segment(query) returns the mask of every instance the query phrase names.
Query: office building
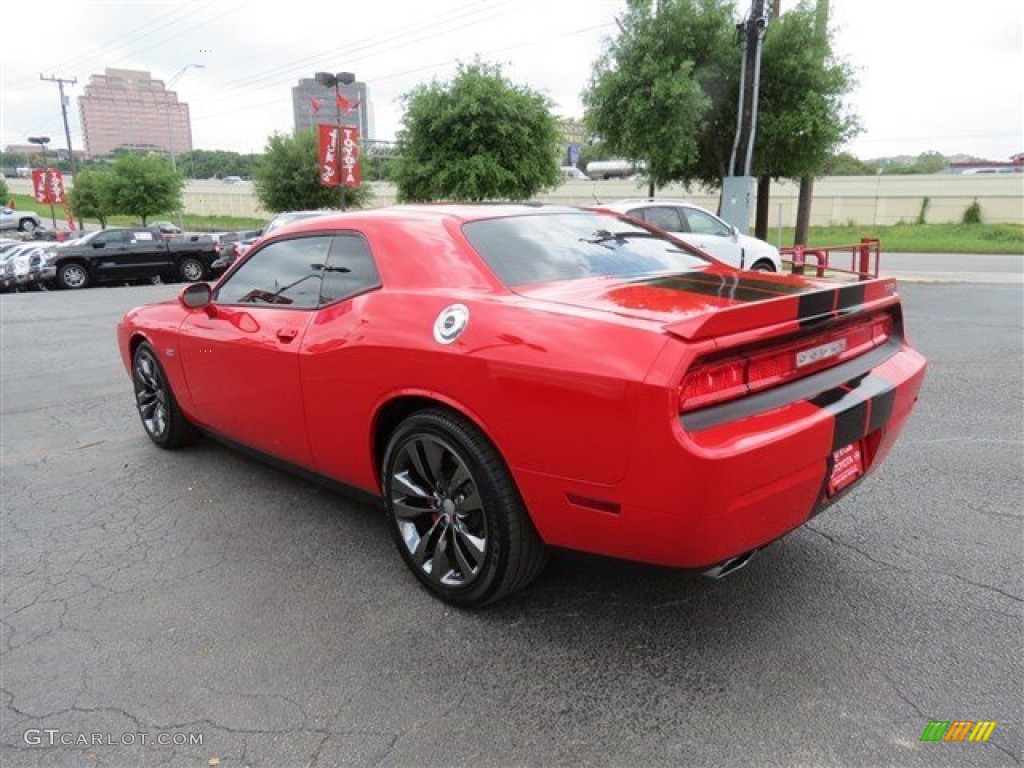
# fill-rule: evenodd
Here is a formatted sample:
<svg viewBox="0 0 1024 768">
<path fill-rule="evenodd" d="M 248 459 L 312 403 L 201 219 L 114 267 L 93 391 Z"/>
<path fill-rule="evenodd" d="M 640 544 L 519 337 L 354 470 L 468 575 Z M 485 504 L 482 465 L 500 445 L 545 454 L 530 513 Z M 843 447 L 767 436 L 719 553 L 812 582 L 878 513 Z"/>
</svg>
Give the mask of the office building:
<svg viewBox="0 0 1024 768">
<path fill-rule="evenodd" d="M 163 80 L 153 78 L 148 71 L 107 68 L 103 75 L 92 75 L 78 100 L 86 151 L 90 156 L 105 155 L 120 147 L 177 154 L 193 149 L 189 108 L 187 104 L 179 102 L 176 92 L 166 90 Z"/>
</svg>

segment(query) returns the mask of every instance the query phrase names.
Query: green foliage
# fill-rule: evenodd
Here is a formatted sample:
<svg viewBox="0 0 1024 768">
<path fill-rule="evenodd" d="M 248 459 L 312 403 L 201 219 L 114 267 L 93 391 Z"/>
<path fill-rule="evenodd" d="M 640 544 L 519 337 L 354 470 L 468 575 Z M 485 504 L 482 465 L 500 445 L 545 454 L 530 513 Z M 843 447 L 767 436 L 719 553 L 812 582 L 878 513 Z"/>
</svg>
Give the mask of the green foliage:
<svg viewBox="0 0 1024 768">
<path fill-rule="evenodd" d="M 276 133 L 269 138 L 261 161 L 255 166 L 253 177 L 256 193 L 263 209 L 274 212 L 339 208 L 343 193 L 346 207 L 361 207 L 369 201 L 372 191 L 364 184 L 357 188 L 346 188 L 342 194 L 337 187 L 325 187 L 321 185 L 318 157 L 318 140 L 313 132 L 303 131 L 294 136 Z"/>
<path fill-rule="evenodd" d="M 917 218 L 916 223 L 920 225 L 926 224 L 926 217 L 927 211 L 930 205 L 930 198 L 926 196 L 922 201 L 919 213 Z"/>
<path fill-rule="evenodd" d="M 659 0 L 656 12 L 650 2 L 632 2 L 622 22 L 622 31 L 595 65 L 590 83 L 583 96 L 589 129 L 601 137 L 614 153 L 632 159 L 644 159 L 656 186 L 672 181 L 700 181 L 715 187 L 727 173 L 735 135 L 742 51 L 737 44 L 735 30 L 736 6 L 729 0 Z M 850 67 L 833 55 L 830 38 L 815 33 L 814 8 L 806 1 L 769 23 L 762 51 L 758 121 L 754 157 L 754 175 L 795 178 L 820 174 L 825 163 L 841 144 L 858 131 L 857 120 L 846 112 L 842 100 L 854 84 Z"/>
<path fill-rule="evenodd" d="M 262 156 L 255 154 L 243 154 L 231 151 L 219 150 L 205 150 L 198 149 L 180 153 L 176 161 L 178 166 L 188 177 L 200 179 L 217 178 L 222 178 L 226 176 L 238 176 L 244 178 L 252 177 L 256 166 Z"/>
<path fill-rule="evenodd" d="M 173 212 L 181 207 L 184 180 L 164 159 L 154 156 L 141 157 L 125 153 L 113 163 L 107 191 L 111 200 L 111 210 L 120 213 L 130 214 L 146 224 L 147 218 L 157 214 Z"/>
<path fill-rule="evenodd" d="M 100 223 L 102 228 L 106 228 L 108 218 L 117 212 L 113 195 L 114 183 L 114 171 L 107 169 L 79 171 L 74 177 L 69 196 L 72 211 L 80 218 L 96 218 Z"/>
<path fill-rule="evenodd" d="M 965 211 L 962 218 L 962 223 L 966 225 L 976 225 L 982 223 L 982 212 L 981 207 L 976 198 L 969 207 Z"/>
<path fill-rule="evenodd" d="M 739 50 L 733 45 L 732 4 L 718 0 L 660 0 L 656 14 L 649 3 L 632 3 L 621 21 L 622 32 L 594 64 L 591 79 L 583 95 L 588 130 L 600 137 L 609 152 L 634 161 L 645 160 L 649 175 L 658 187 L 674 180 L 686 182 L 707 177 L 704 167 L 715 160 L 702 143 L 707 135 L 717 132 L 732 136 L 732 128 L 725 125 L 726 99 L 736 99 L 729 85 L 739 67 Z"/>
<path fill-rule="evenodd" d="M 0 204 L 6 205 L 9 200 L 9 196 L 10 192 L 7 184 L 5 179 L 0 179 Z"/>
<path fill-rule="evenodd" d="M 754 154 L 755 175 L 794 179 L 820 175 L 827 161 L 840 146 L 859 132 L 859 123 L 844 107 L 843 98 L 855 85 L 851 67 L 835 57 L 830 34 L 823 35 L 816 29 L 815 6 L 807 0 L 802 0 L 797 7 L 782 14 L 769 24 L 763 45 L 757 132 Z"/>
<path fill-rule="evenodd" d="M 421 85 L 404 95 L 406 110 L 398 137 L 399 158 L 393 168 L 393 178 L 398 188 L 398 199 L 403 202 L 442 200 L 480 201 L 494 199 L 523 200 L 559 184 L 559 130 L 548 99 L 524 86 L 514 85 L 503 76 L 499 66 L 476 61 L 468 65 L 460 64 L 452 82 Z"/>
<path fill-rule="evenodd" d="M 845 176 L 876 175 L 879 169 L 872 163 L 863 161 L 848 152 L 844 151 L 831 155 L 826 159 L 822 168 L 822 176 Z"/>
<path fill-rule="evenodd" d="M 891 175 L 905 175 L 928 174 L 936 173 L 948 167 L 950 163 L 945 156 L 938 152 L 929 151 L 920 154 L 914 163 L 891 161 L 883 166 L 882 174 Z"/>
</svg>

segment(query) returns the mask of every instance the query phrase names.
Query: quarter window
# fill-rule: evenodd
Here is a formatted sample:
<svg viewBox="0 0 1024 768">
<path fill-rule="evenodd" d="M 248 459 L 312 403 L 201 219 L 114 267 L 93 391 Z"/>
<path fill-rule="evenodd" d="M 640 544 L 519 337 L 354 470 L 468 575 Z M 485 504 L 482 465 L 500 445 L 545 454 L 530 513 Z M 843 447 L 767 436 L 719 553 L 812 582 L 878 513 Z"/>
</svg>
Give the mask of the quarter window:
<svg viewBox="0 0 1024 768">
<path fill-rule="evenodd" d="M 217 291 L 217 301 L 224 304 L 249 304 L 279 306 L 294 309 L 316 308 L 320 302 L 321 285 L 333 238 L 329 235 L 292 238 L 271 243 L 252 255 Z"/>
<path fill-rule="evenodd" d="M 324 305 L 345 299 L 379 286 L 380 278 L 367 243 L 361 236 L 353 235 L 335 235 L 326 264 L 321 289 L 320 304 Z"/>
</svg>

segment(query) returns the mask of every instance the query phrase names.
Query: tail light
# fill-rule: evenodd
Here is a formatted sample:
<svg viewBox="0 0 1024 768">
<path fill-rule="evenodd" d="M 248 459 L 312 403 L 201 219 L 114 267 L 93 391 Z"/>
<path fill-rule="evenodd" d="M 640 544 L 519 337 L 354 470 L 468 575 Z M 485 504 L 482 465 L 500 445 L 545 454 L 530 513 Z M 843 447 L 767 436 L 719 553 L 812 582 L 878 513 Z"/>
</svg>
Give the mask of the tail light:
<svg viewBox="0 0 1024 768">
<path fill-rule="evenodd" d="M 778 346 L 755 350 L 697 364 L 686 373 L 679 392 L 679 411 L 687 412 L 787 383 L 854 358 L 882 345 L 893 335 L 893 321 L 890 315 L 879 315 L 829 332 L 817 334 Z"/>
</svg>

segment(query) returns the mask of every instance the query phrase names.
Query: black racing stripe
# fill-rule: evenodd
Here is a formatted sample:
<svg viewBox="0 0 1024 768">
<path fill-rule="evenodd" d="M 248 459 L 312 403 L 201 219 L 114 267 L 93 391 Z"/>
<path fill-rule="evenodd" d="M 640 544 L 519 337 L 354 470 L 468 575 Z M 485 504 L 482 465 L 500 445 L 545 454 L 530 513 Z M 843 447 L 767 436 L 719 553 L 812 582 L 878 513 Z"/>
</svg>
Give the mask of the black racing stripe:
<svg viewBox="0 0 1024 768">
<path fill-rule="evenodd" d="M 843 287 L 839 291 L 839 297 L 836 309 L 840 312 L 864 305 L 866 286 L 862 283 L 858 283 L 853 285 Z"/>
<path fill-rule="evenodd" d="M 895 399 L 895 389 L 891 388 L 883 392 L 872 398 L 871 403 L 871 407 L 870 422 L 868 426 L 868 433 L 873 432 L 888 423 L 891 418 Z"/>
<path fill-rule="evenodd" d="M 804 289 L 791 286 L 746 279 L 736 273 L 735 275 L 676 275 L 657 278 L 633 284 L 692 293 L 743 302 L 752 302 L 790 295 Z"/>
<path fill-rule="evenodd" d="M 832 450 L 837 450 L 856 441 L 886 424 L 891 416 L 895 391 L 888 382 L 877 376 L 869 375 L 855 381 L 847 382 L 844 386 L 822 393 L 810 401 L 816 405 L 832 413 L 835 419 Z"/>
<path fill-rule="evenodd" d="M 831 315 L 835 301 L 836 290 L 829 290 L 817 291 L 800 296 L 798 302 L 797 318 L 802 327 L 812 321 L 818 319 L 823 315 Z"/>
<path fill-rule="evenodd" d="M 832 452 L 858 441 L 867 433 L 865 429 L 870 404 L 865 400 L 860 400 L 854 404 L 852 403 L 842 411 L 835 413 L 835 423 L 832 446 Z"/>
</svg>

